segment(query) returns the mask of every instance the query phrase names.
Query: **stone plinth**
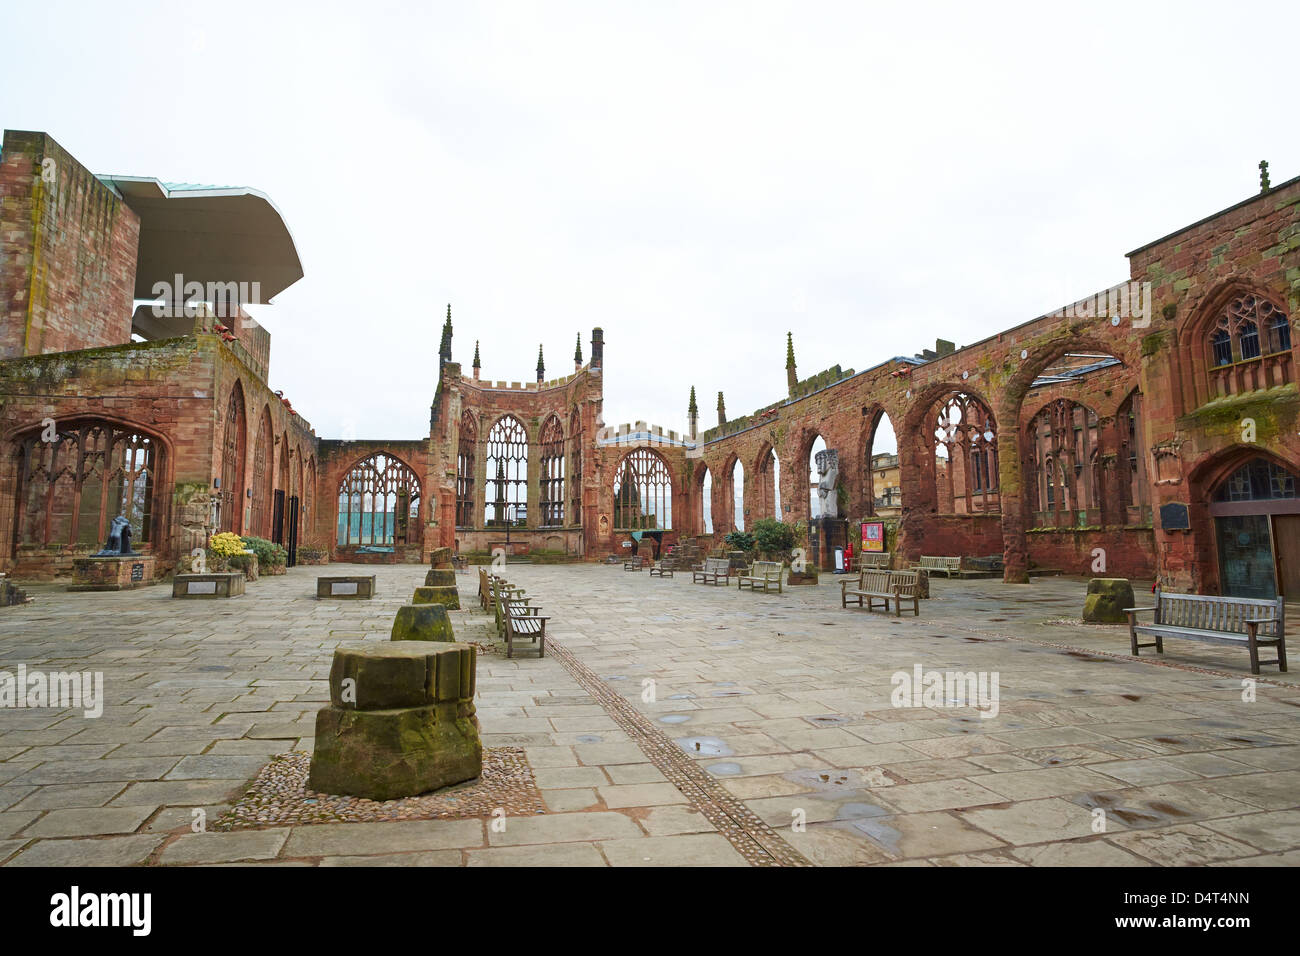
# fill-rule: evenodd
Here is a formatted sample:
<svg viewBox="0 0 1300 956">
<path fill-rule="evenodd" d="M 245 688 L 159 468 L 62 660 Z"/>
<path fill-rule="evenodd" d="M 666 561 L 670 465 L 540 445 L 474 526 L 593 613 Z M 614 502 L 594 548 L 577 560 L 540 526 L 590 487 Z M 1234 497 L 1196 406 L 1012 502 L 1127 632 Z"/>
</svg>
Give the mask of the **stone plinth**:
<svg viewBox="0 0 1300 956">
<path fill-rule="evenodd" d="M 427 586 L 437 586 L 444 587 L 457 585 L 456 572 L 452 569 L 446 569 L 437 568 L 429 570 L 426 574 L 424 584 Z"/>
<path fill-rule="evenodd" d="M 430 564 L 432 568 L 437 569 L 453 568 L 453 554 L 451 548 L 443 547 L 432 549 L 430 556 Z"/>
<path fill-rule="evenodd" d="M 73 560 L 73 583 L 67 587 L 67 591 L 110 591 L 129 590 L 154 584 L 155 558 L 151 553 L 80 558 Z"/>
<path fill-rule="evenodd" d="M 444 606 L 437 604 L 407 605 L 398 609 L 391 632 L 391 641 L 420 641 L 451 642 L 455 640 L 452 624 Z"/>
<path fill-rule="evenodd" d="M 173 579 L 173 598 L 228 598 L 245 594 L 245 576 L 241 571 L 227 573 L 176 574 Z"/>
<path fill-rule="evenodd" d="M 375 596 L 375 575 L 359 575 L 357 576 L 322 576 L 317 578 L 317 597 L 323 599 L 370 599 Z"/>
<path fill-rule="evenodd" d="M 458 588 L 454 586 L 427 586 L 415 588 L 412 603 L 416 605 L 437 604 L 449 609 L 460 609 L 459 601 Z"/>
<path fill-rule="evenodd" d="M 308 788 L 320 792 L 387 801 L 416 795 L 475 778 L 482 773 L 482 750 L 475 713 L 476 649 L 466 644 L 413 641 L 349 643 L 336 648 L 330 675 L 331 704 L 318 712 Z"/>
<path fill-rule="evenodd" d="M 786 583 L 791 586 L 808 585 L 816 585 L 820 582 L 818 572 L 814 569 L 809 568 L 802 572 L 796 572 L 792 570 L 787 570 L 787 578 Z"/>
<path fill-rule="evenodd" d="M 1128 619 L 1124 609 L 1137 606 L 1132 586 L 1127 578 L 1092 578 L 1089 583 L 1083 614 L 1083 622 L 1088 623 L 1125 623 Z"/>
</svg>

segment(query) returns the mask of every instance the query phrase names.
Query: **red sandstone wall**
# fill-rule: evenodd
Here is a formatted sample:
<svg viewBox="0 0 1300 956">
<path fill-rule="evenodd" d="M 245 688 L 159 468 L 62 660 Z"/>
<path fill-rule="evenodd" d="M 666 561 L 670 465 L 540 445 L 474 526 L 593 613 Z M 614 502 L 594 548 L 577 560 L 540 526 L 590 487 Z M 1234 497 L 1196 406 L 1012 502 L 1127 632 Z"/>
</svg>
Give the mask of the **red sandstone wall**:
<svg viewBox="0 0 1300 956">
<path fill-rule="evenodd" d="M 138 217 L 112 192 L 45 133 L 6 131 L 0 159 L 0 357 L 6 358 L 129 343 L 139 227 Z"/>
</svg>

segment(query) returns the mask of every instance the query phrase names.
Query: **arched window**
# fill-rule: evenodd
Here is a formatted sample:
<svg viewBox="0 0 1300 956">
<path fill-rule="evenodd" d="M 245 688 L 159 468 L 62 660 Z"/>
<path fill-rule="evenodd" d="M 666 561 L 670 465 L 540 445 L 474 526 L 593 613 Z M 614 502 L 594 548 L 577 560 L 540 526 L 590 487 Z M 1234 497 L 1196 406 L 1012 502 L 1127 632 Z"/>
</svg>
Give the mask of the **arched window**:
<svg viewBox="0 0 1300 956">
<path fill-rule="evenodd" d="M 1212 326 L 1207 339 L 1212 397 L 1230 395 L 1284 384 L 1292 380 L 1290 362 L 1291 340 L 1289 320 L 1284 312 L 1267 299 L 1251 294 L 1241 294 L 1228 303 Z"/>
<path fill-rule="evenodd" d="M 700 488 L 701 514 L 700 513 L 701 522 L 700 526 L 703 534 L 714 534 L 714 528 L 712 518 L 712 479 L 710 470 L 706 466 L 703 471 Z"/>
<path fill-rule="evenodd" d="M 735 530 L 745 531 L 744 504 L 743 500 L 745 475 L 742 463 L 737 459 L 733 465 L 731 479 L 731 486 L 733 497 L 732 503 Z"/>
<path fill-rule="evenodd" d="M 459 432 L 457 458 L 456 526 L 470 528 L 474 526 L 475 468 L 476 455 L 477 425 L 473 414 L 466 410 L 462 415 Z"/>
<path fill-rule="evenodd" d="M 648 449 L 638 449 L 625 456 L 616 470 L 614 484 L 614 517 L 615 529 L 620 531 L 643 530 L 671 530 L 672 483 L 669 469 L 661 457 Z"/>
<path fill-rule="evenodd" d="M 1101 523 L 1100 500 L 1102 494 L 1097 467 L 1100 440 L 1097 415 L 1093 410 L 1067 399 L 1058 399 L 1045 406 L 1029 423 L 1028 436 L 1035 466 L 1038 504 L 1034 523 L 1039 527 L 1070 527 Z M 976 457 L 976 491 L 981 480 L 987 480 Z"/>
<path fill-rule="evenodd" d="M 820 474 L 817 463 L 817 455 L 827 449 L 826 442 L 819 434 L 812 443 L 809 453 L 808 464 L 808 514 L 810 519 L 821 517 L 821 505 L 819 492 Z"/>
<path fill-rule="evenodd" d="M 769 446 L 759 455 L 759 467 L 758 488 L 760 500 L 760 512 L 763 516 L 781 520 L 780 473 L 780 464 L 776 451 Z"/>
<path fill-rule="evenodd" d="M 269 410 L 264 410 L 254 446 L 251 506 L 249 526 L 249 533 L 254 536 L 270 538 L 270 503 L 273 495 L 272 484 L 274 476 L 270 460 L 274 449 Z"/>
<path fill-rule="evenodd" d="M 489 432 L 486 451 L 486 481 L 485 522 L 487 526 L 505 527 L 508 523 L 521 526 L 526 524 L 528 451 L 527 433 L 521 422 L 512 416 L 507 415 L 497 421 Z"/>
<path fill-rule="evenodd" d="M 232 390 L 224 421 L 222 470 L 219 506 L 221 511 L 220 524 L 223 531 L 238 533 L 242 528 L 242 516 L 247 430 L 246 414 L 242 389 L 237 382 Z"/>
<path fill-rule="evenodd" d="M 964 393 L 955 393 L 938 403 L 935 425 L 936 472 L 944 484 L 938 490 L 941 511 L 956 513 L 993 512 L 999 510 L 996 426 L 992 414 L 978 398 Z"/>
<path fill-rule="evenodd" d="M 554 527 L 564 525 L 565 447 L 563 429 L 558 417 L 552 415 L 544 422 L 540 435 L 541 468 L 540 489 L 541 526 Z"/>
<path fill-rule="evenodd" d="M 578 525 L 582 523 L 581 505 L 583 464 L 583 430 L 580 409 L 575 407 L 570 416 L 569 439 L 570 456 L 569 475 L 569 496 L 570 502 L 569 519 L 570 525 Z"/>
<path fill-rule="evenodd" d="M 376 453 L 357 463 L 340 482 L 337 542 L 340 547 L 360 546 L 379 547 L 402 545 L 410 543 L 412 518 L 418 523 L 421 492 L 419 480 L 413 471 L 402 461 L 382 453 Z"/>
<path fill-rule="evenodd" d="M 120 514 L 130 523 L 136 544 L 152 544 L 160 531 L 154 527 L 160 510 L 156 485 L 162 451 L 157 441 L 146 434 L 116 424 L 95 420 L 68 422 L 52 441 L 42 440 L 43 428 L 19 439 L 20 470 L 17 498 L 18 523 L 17 536 L 20 544 L 101 546 L 106 540 L 113 519 Z"/>
</svg>

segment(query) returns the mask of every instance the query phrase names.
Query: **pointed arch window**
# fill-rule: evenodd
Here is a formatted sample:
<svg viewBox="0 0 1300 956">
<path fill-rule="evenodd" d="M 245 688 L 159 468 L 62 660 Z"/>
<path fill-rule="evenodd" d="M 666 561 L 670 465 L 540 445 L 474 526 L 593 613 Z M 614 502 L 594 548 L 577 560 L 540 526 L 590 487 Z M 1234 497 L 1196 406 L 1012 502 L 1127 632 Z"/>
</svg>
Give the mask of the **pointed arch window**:
<svg viewBox="0 0 1300 956">
<path fill-rule="evenodd" d="M 472 528 L 474 524 L 475 473 L 477 430 L 477 426 L 472 412 L 466 411 L 462 414 L 459 432 L 457 458 L 456 515 L 455 522 L 457 527 Z"/>
<path fill-rule="evenodd" d="M 1263 297 L 1252 294 L 1243 294 L 1233 298 L 1214 321 L 1207 338 L 1209 372 L 1212 398 L 1282 385 L 1292 380 L 1291 361 L 1292 340 L 1289 320 L 1285 312 Z"/>
<path fill-rule="evenodd" d="M 583 466 L 583 435 L 582 418 L 580 408 L 575 407 L 570 415 L 569 438 L 570 457 L 569 474 L 569 523 L 575 525 L 580 525 L 582 521 L 581 503 Z"/>
<path fill-rule="evenodd" d="M 512 416 L 507 415 L 497 421 L 489 432 L 486 450 L 486 481 L 485 522 L 487 526 L 504 527 L 508 524 L 526 526 L 528 458 L 528 444 L 527 433 L 521 422 Z"/>
<path fill-rule="evenodd" d="M 364 546 L 382 547 L 410 544 L 413 525 L 418 522 L 421 494 L 420 482 L 411 468 L 401 461 L 383 453 L 376 453 L 356 464 L 341 480 L 338 496 L 339 503 L 337 541 L 340 547 Z"/>
<path fill-rule="evenodd" d="M 563 429 L 558 417 L 552 414 L 543 425 L 540 435 L 540 494 L 541 526 L 546 527 L 563 526 L 565 513 L 564 494 L 566 457 Z"/>
<path fill-rule="evenodd" d="M 670 530 L 672 526 L 672 484 L 669 470 L 662 457 L 647 449 L 638 449 L 625 456 L 616 470 L 614 485 L 614 517 L 615 529 L 621 531 L 648 530 Z"/>
<path fill-rule="evenodd" d="M 237 384 L 232 390 L 227 407 L 223 430 L 223 450 L 221 484 L 219 499 L 221 530 L 238 533 L 242 528 L 242 509 L 247 433 L 247 421 L 242 389 Z"/>
<path fill-rule="evenodd" d="M 71 422 L 58 432 L 54 441 L 43 441 L 40 428 L 18 441 L 20 462 L 17 501 L 19 543 L 32 545 L 101 546 L 106 540 L 113 519 L 120 514 L 131 524 L 135 544 L 153 544 L 159 533 L 156 516 L 160 514 L 157 487 L 162 451 L 156 439 L 144 433 L 98 419 Z"/>
</svg>

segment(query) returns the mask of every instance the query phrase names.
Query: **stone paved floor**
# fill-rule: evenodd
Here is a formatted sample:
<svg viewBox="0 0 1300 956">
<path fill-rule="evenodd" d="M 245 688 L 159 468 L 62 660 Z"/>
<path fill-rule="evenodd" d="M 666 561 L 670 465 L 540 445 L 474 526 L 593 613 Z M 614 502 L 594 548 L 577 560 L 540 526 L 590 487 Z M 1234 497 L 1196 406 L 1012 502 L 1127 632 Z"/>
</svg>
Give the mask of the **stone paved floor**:
<svg viewBox="0 0 1300 956">
<path fill-rule="evenodd" d="M 259 863 L 285 865 L 1116 865 L 1271 865 L 1300 863 L 1300 674 L 1265 669 L 1253 702 L 1242 701 L 1245 653 L 1171 640 L 1162 661 L 1128 659 L 1126 629 L 1053 623 L 1079 616 L 1085 586 L 1079 579 L 1038 579 L 1027 587 L 991 581 L 937 582 L 918 619 L 838 609 L 838 579 L 773 595 L 741 593 L 602 566 L 509 566 L 507 576 L 545 603 L 557 649 L 544 659 L 480 656 L 479 709 L 485 744 L 524 746 L 549 813 L 508 819 L 502 833 L 488 819 L 321 825 L 193 834 L 195 807 L 215 821 L 272 753 L 310 748 L 315 712 L 325 702 L 332 647 L 341 640 L 386 639 L 393 615 L 424 576 L 420 567 L 330 568 L 330 573 L 378 573 L 380 597 L 370 602 L 316 601 L 313 567 L 255 582 L 243 598 L 214 602 L 173 600 L 166 586 L 115 594 L 70 594 L 51 586 L 33 586 L 34 604 L 0 611 L 0 670 L 103 671 L 108 704 L 98 720 L 67 710 L 0 710 L 0 860 L 5 866 Z M 996 673 L 1001 694 L 996 718 L 964 706 L 894 707 L 891 676 L 923 670 Z M 482 640 L 484 614 L 471 609 L 455 615 L 458 636 Z M 477 577 L 464 575 L 462 595 L 471 606 Z"/>
</svg>

